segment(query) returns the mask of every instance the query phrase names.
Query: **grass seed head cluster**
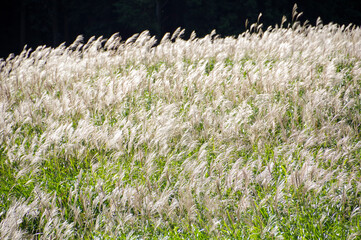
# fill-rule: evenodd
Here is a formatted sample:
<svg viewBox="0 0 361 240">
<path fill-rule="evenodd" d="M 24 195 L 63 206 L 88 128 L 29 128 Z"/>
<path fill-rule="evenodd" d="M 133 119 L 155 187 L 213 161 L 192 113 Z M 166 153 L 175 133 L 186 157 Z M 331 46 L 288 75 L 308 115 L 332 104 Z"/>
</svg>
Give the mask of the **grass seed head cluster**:
<svg viewBox="0 0 361 240">
<path fill-rule="evenodd" d="M 25 49 L 20 55 L 0 61 L 0 239 L 133 238 L 143 237 L 198 238 L 243 238 L 247 237 L 288 239 L 293 236 L 328 238 L 357 238 L 360 232 L 361 162 L 361 30 L 352 26 L 324 25 L 319 21 L 316 26 L 302 25 L 298 21 L 288 27 L 276 27 L 263 31 L 255 25 L 237 37 L 220 37 L 214 32 L 200 39 L 193 34 L 189 40 L 181 39 L 183 32 L 180 28 L 173 34 L 166 34 L 159 43 L 146 31 L 125 41 L 115 34 L 109 40 L 92 38 L 85 44 L 80 36 L 69 48 L 62 45 L 56 48 L 40 47 L 33 51 Z"/>
</svg>

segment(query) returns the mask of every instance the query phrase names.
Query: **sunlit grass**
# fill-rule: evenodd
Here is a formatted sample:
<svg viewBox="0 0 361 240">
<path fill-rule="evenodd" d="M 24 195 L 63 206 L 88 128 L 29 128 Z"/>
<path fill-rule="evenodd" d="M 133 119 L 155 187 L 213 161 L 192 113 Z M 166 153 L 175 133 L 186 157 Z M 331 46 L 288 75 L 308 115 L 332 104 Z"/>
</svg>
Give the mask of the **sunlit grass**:
<svg viewBox="0 0 361 240">
<path fill-rule="evenodd" d="M 275 27 L 264 32 L 256 26 L 236 37 L 219 38 L 214 32 L 202 38 L 181 39 L 182 32 L 178 29 L 171 38 L 168 33 L 157 46 L 155 38 L 144 32 L 124 42 L 116 34 L 106 41 L 101 38 L 83 44 L 80 37 L 71 47 L 60 46 L 56 49 L 41 47 L 33 51 L 25 50 L 19 55 L 0 62 L 0 239 L 144 239 L 217 239 L 221 238 L 234 239 L 356 239 L 360 237 L 361 157 L 361 61 L 361 32 L 359 28 L 333 25 L 302 26 L 296 22 L 286 28 Z"/>
</svg>

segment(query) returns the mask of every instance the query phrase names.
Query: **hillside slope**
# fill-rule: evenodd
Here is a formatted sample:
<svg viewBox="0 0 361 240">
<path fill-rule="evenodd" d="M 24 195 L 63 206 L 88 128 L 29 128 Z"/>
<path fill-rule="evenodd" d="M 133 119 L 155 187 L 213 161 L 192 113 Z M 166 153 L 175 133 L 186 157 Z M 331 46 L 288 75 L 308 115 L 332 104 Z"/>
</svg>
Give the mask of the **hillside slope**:
<svg viewBox="0 0 361 240">
<path fill-rule="evenodd" d="M 292 27 L 269 29 L 263 32 L 253 24 L 253 32 L 248 31 L 236 37 L 219 38 L 214 32 L 201 39 L 193 36 L 188 40 L 182 40 L 180 28 L 172 36 L 166 35 L 159 44 L 146 31 L 123 42 L 117 34 L 107 40 L 93 38 L 83 45 L 80 36 L 71 47 L 60 46 L 56 49 L 40 47 L 34 51 L 24 50 L 21 54 L 0 63 L 0 239 L 69 239 L 92 238 L 107 239 L 138 238 L 283 238 L 360 238 L 361 162 L 361 29 L 334 25 L 301 26 L 296 22 Z"/>
</svg>

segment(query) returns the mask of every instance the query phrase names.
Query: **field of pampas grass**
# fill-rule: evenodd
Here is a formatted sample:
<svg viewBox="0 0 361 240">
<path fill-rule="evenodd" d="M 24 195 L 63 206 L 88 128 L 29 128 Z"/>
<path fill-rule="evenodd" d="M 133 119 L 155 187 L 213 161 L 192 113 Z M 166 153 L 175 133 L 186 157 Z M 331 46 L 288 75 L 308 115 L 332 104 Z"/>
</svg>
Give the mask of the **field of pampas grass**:
<svg viewBox="0 0 361 240">
<path fill-rule="evenodd" d="M 236 37 L 220 37 L 214 32 L 202 38 L 197 38 L 194 33 L 188 41 L 181 38 L 184 30 L 178 29 L 174 34 L 167 34 L 159 42 L 146 31 L 125 41 L 116 34 L 109 39 L 92 38 L 85 44 L 80 36 L 69 48 L 62 45 L 56 48 L 40 47 L 33 51 L 25 50 L 19 55 L 0 61 L 0 239 L 253 239 L 360 239 L 361 228 L 361 28 L 352 26 L 324 25 L 319 20 L 315 26 L 301 24 L 297 21 L 285 27 L 273 27 L 264 31 L 255 23 L 250 29 Z"/>
</svg>

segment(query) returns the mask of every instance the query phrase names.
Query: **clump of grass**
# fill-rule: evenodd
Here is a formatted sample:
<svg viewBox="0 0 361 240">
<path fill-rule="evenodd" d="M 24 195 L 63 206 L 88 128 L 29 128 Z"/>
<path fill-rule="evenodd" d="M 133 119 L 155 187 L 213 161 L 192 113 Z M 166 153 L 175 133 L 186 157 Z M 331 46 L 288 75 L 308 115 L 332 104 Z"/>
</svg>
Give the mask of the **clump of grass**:
<svg viewBox="0 0 361 240">
<path fill-rule="evenodd" d="M 118 34 L 107 40 L 91 38 L 85 45 L 80 37 L 69 47 L 61 46 L 54 48 L 40 47 L 33 51 L 25 50 L 19 55 L 0 62 L 0 239 L 38 238 L 43 239 L 104 238 L 114 239 L 137 238 L 205 239 L 214 238 L 323 238 L 356 238 L 360 237 L 361 151 L 360 123 L 361 119 L 361 29 L 352 26 L 324 25 L 319 21 L 316 26 L 302 26 L 298 21 L 286 28 L 277 26 L 264 31 L 257 25 L 236 37 L 219 38 L 214 32 L 202 38 L 181 39 L 182 32 L 179 28 L 173 35 L 167 34 L 157 46 L 155 38 L 144 32 L 122 43 Z"/>
</svg>

